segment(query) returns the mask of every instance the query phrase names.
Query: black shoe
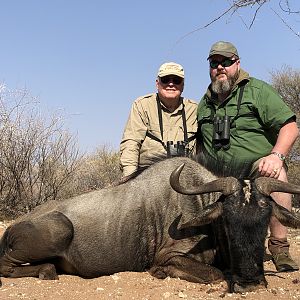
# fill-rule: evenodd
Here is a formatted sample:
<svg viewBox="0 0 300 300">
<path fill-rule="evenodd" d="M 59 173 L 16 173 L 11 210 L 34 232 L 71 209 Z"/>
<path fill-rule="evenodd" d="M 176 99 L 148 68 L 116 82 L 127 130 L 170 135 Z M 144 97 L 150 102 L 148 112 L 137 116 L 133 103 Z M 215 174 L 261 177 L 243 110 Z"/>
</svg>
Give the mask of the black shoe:
<svg viewBox="0 0 300 300">
<path fill-rule="evenodd" d="M 299 267 L 295 261 L 293 260 L 288 252 L 279 252 L 281 253 L 273 254 L 272 256 L 272 260 L 278 272 L 284 272 L 295 271 L 299 270 Z"/>
</svg>

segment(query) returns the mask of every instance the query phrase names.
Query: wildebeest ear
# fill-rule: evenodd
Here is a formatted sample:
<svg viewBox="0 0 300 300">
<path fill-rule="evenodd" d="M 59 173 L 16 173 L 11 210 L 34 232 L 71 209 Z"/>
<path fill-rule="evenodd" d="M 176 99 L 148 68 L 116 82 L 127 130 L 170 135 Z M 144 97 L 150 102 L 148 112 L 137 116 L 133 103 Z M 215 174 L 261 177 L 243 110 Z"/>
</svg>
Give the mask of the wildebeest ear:
<svg viewBox="0 0 300 300">
<path fill-rule="evenodd" d="M 201 226 L 210 223 L 216 219 L 222 214 L 223 210 L 223 204 L 220 202 L 216 202 L 212 204 L 205 207 L 201 213 L 197 216 L 186 222 L 178 225 L 178 229 L 183 229 L 188 227 L 197 226 Z"/>
<path fill-rule="evenodd" d="M 300 228 L 300 215 L 289 211 L 285 208 L 281 206 L 274 201 L 272 199 L 271 204 L 273 209 L 272 211 L 272 215 L 277 218 L 280 223 L 285 226 L 293 228 Z"/>
</svg>

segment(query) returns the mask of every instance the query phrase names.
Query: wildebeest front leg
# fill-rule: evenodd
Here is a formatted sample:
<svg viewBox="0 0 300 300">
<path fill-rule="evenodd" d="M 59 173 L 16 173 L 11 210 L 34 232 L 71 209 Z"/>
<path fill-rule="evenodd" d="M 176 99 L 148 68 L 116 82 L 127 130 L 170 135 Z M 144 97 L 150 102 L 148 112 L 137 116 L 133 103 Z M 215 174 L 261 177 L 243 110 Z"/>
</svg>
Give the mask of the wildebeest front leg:
<svg viewBox="0 0 300 300">
<path fill-rule="evenodd" d="M 13 262 L 12 262 L 11 258 L 4 255 L 3 259 L 2 257 L 1 275 L 7 277 L 15 278 L 26 277 L 37 277 L 40 279 L 47 279 L 51 280 L 58 279 L 58 275 L 57 275 L 55 266 L 53 264 L 47 263 L 36 265 L 21 265 L 21 266 Z"/>
<path fill-rule="evenodd" d="M 72 224 L 66 216 L 59 212 L 54 211 L 29 221 L 24 221 L 15 224 L 8 228 L 1 240 L 1 244 L 0 271 L 0 276 L 11 277 L 37 277 L 41 279 L 58 279 L 56 269 L 53 263 L 53 259 L 61 257 L 65 250 L 69 245 L 73 237 L 73 228 Z"/>
<path fill-rule="evenodd" d="M 168 276 L 178 278 L 192 282 L 201 283 L 209 283 L 222 280 L 224 279 L 223 273 L 218 269 L 209 265 L 201 263 L 198 261 L 192 258 L 181 256 L 176 256 L 167 261 L 167 265 L 159 266 L 153 266 L 148 272 L 155 277 L 162 279 Z"/>
</svg>

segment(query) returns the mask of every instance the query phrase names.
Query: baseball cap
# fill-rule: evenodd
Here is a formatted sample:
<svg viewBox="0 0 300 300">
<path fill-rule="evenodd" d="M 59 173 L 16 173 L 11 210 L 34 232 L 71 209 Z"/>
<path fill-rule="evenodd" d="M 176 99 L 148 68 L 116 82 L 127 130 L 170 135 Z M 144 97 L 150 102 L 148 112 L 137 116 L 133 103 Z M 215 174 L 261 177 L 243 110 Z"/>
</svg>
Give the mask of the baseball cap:
<svg viewBox="0 0 300 300">
<path fill-rule="evenodd" d="M 169 62 L 161 65 L 159 69 L 158 74 L 159 77 L 163 77 L 169 75 L 174 75 L 178 76 L 182 78 L 184 78 L 184 71 L 182 66 L 181 65 L 174 62 Z"/>
<path fill-rule="evenodd" d="M 231 57 L 234 55 L 238 57 L 239 57 L 238 52 L 236 48 L 232 43 L 223 41 L 219 41 L 215 43 L 214 43 L 211 48 L 207 59 L 214 55 L 222 55 L 222 56 L 230 58 Z"/>
</svg>

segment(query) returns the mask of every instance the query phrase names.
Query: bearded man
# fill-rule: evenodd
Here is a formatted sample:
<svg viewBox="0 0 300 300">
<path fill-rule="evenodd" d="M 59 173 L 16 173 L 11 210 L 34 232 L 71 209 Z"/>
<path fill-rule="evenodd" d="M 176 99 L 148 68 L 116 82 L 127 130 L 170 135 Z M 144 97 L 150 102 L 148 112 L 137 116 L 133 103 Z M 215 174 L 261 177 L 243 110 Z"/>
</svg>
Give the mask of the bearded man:
<svg viewBox="0 0 300 300">
<path fill-rule="evenodd" d="M 226 171 L 234 171 L 245 170 L 246 166 L 250 166 L 248 176 L 256 174 L 281 180 L 287 182 L 285 159 L 298 136 L 299 132 L 296 122 L 296 117 L 276 91 L 267 83 L 252 77 L 240 67 L 240 59 L 236 47 L 230 42 L 219 41 L 212 45 L 208 57 L 210 72 L 211 83 L 199 104 L 197 113 L 198 127 L 197 148 L 211 161 L 219 166 L 221 173 L 229 175 Z M 299 270 L 289 253 L 289 244 L 287 240 L 287 228 L 272 217 L 270 225 L 270 234 L 268 245 L 274 263 L 278 272 Z M 279 204 L 291 211 L 291 194 L 275 192 L 270 195 Z"/>
</svg>

